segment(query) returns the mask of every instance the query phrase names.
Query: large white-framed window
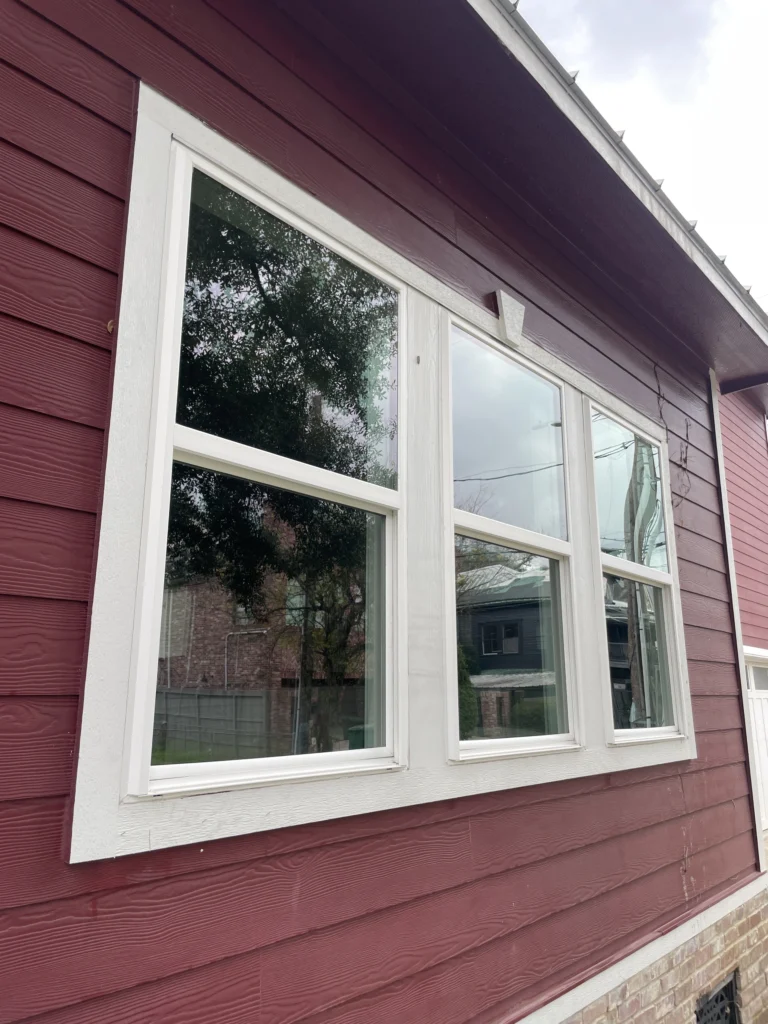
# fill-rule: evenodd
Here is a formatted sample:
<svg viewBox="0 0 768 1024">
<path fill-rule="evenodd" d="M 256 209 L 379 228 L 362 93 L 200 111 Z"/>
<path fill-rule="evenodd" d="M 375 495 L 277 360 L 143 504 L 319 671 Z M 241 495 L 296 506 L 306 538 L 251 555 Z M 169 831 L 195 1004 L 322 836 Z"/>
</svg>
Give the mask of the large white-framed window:
<svg viewBox="0 0 768 1024">
<path fill-rule="evenodd" d="M 144 85 L 140 91 L 105 483 L 73 813 L 71 860 L 91 859 L 695 756 L 682 638 L 664 430 L 523 336 L 510 340 L 499 321 Z M 653 486 L 664 539 L 664 565 L 601 549 L 604 496 L 634 503 Z M 636 439 L 628 484 L 615 465 L 607 485 L 595 465 L 596 412 Z M 629 670 L 629 712 L 617 718 L 612 653 L 623 645 L 638 652 Z"/>
</svg>

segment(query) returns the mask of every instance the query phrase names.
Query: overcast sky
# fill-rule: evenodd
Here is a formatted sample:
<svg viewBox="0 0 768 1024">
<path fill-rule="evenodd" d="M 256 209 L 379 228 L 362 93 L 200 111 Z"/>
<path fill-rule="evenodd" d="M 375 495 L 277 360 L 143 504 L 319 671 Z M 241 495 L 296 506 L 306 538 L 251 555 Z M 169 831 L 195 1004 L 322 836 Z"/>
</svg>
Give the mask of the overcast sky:
<svg viewBox="0 0 768 1024">
<path fill-rule="evenodd" d="M 613 128 L 626 130 L 625 142 L 655 178 L 664 178 L 664 190 L 687 218 L 698 220 L 697 230 L 716 253 L 727 255 L 727 266 L 766 309 L 768 303 L 768 181 L 765 108 L 768 95 L 765 50 L 768 33 L 768 0 L 520 0 L 519 11 L 569 72 L 579 69 L 578 83 Z"/>
</svg>

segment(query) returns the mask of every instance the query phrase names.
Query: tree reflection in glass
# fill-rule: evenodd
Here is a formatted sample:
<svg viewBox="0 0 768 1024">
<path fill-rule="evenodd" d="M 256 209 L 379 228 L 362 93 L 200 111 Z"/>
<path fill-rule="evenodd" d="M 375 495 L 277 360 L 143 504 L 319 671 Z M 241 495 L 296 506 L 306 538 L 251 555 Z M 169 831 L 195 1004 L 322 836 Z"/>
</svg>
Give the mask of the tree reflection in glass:
<svg viewBox="0 0 768 1024">
<path fill-rule="evenodd" d="M 384 517 L 330 501 L 175 463 L 172 480 L 153 750 L 154 764 L 317 753 L 383 746 L 386 741 L 385 702 Z M 192 184 L 177 412 L 180 424 L 324 469 L 391 488 L 397 487 L 397 291 L 295 228 L 196 169 Z"/>
<path fill-rule="evenodd" d="M 177 420 L 181 424 L 349 476 L 393 487 L 397 484 L 397 292 L 316 241 L 197 170 L 193 177 L 189 230 Z"/>
</svg>

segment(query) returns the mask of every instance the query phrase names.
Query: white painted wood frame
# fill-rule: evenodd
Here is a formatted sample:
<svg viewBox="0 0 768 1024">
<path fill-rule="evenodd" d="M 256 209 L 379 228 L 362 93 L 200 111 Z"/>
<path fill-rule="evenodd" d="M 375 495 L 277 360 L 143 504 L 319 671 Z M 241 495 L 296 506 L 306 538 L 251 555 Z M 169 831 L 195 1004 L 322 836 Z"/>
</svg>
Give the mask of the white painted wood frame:
<svg viewBox="0 0 768 1024">
<path fill-rule="evenodd" d="M 452 321 L 496 346 L 506 335 L 496 318 L 363 231 L 145 85 L 140 91 L 105 482 L 72 822 L 71 861 L 83 861 L 474 794 L 691 758 L 696 755 L 684 669 L 676 671 L 676 732 L 631 745 L 618 745 L 605 715 L 611 698 L 599 652 L 605 629 L 595 547 L 594 494 L 590 492 L 585 403 L 592 401 L 665 447 L 663 425 L 639 413 L 523 335 L 515 339 L 515 357 L 556 381 L 565 396 L 572 529 L 568 543 L 513 530 L 501 539 L 546 552 L 566 563 L 570 731 L 558 740 L 461 752 L 457 737 L 453 591 L 453 512 L 444 364 L 447 332 Z M 387 519 L 388 723 L 386 745 L 372 750 L 151 769 L 149 763 L 157 656 L 172 458 L 382 513 Z M 399 490 L 353 480 L 174 424 L 190 179 L 195 165 L 395 288 L 400 293 L 399 424 Z M 457 525 L 482 535 L 486 526 L 459 517 Z M 676 613 L 672 625 L 683 667 L 682 633 Z M 672 547 L 674 606 L 679 605 Z"/>
</svg>

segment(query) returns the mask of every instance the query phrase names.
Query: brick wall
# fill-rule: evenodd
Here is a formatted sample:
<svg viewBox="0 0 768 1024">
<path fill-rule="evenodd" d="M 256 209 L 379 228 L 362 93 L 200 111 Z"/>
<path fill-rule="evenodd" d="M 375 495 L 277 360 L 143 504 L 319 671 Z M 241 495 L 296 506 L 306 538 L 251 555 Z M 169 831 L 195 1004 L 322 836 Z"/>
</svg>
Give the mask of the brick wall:
<svg viewBox="0 0 768 1024">
<path fill-rule="evenodd" d="M 567 1019 L 566 1024 L 694 1024 L 698 998 L 712 990 L 731 972 L 737 971 L 742 1024 L 763 1024 L 768 1021 L 768 890 L 755 897 L 576 1014 Z"/>
</svg>

